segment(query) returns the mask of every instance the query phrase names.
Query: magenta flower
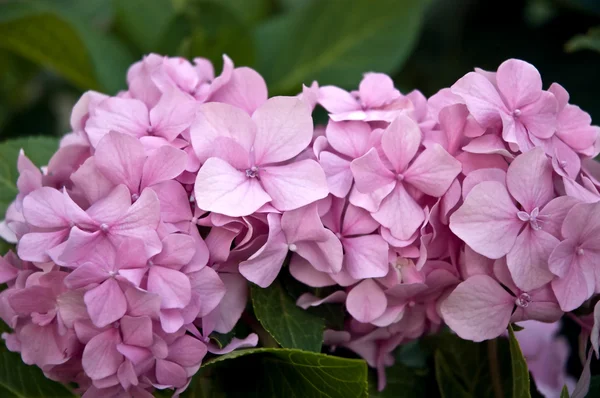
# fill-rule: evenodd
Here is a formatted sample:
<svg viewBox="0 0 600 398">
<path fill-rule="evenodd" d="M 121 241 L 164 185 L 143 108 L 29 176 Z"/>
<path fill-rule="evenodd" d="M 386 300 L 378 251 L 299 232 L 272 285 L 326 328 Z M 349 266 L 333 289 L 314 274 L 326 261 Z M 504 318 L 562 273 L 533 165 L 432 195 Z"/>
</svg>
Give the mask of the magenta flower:
<svg viewBox="0 0 600 398">
<path fill-rule="evenodd" d="M 521 151 L 525 152 L 531 149 L 539 143 L 541 139 L 547 139 L 553 136 L 556 129 L 556 117 L 558 109 L 558 103 L 553 94 L 542 90 L 542 81 L 539 73 L 532 64 L 519 60 L 510 59 L 500 65 L 495 76 L 495 85 L 481 73 L 472 72 L 457 81 L 452 87 L 452 92 L 463 98 L 470 112 L 480 125 L 484 127 L 489 127 L 501 121 L 503 127 L 502 136 L 505 141 L 516 144 Z"/>
<path fill-rule="evenodd" d="M 241 262 L 239 268 L 241 274 L 249 280 L 262 287 L 267 287 L 274 281 L 281 268 L 288 251 L 305 258 L 316 270 L 329 273 L 335 273 L 341 271 L 343 254 L 341 243 L 334 233 L 324 227 L 318 215 L 316 203 L 296 210 L 286 212 L 281 216 L 274 213 L 268 214 L 269 234 L 267 241 L 259 250 L 246 261 Z"/>
<path fill-rule="evenodd" d="M 561 230 L 564 240 L 557 245 L 551 254 L 548 263 L 549 269 L 559 277 L 552 281 L 552 288 L 557 297 L 563 311 L 570 311 L 577 308 L 595 292 L 600 290 L 600 276 L 597 265 L 600 258 L 600 203 L 588 204 L 581 203 L 572 207 L 564 219 Z"/>
<path fill-rule="evenodd" d="M 269 100 L 253 113 L 252 119 L 239 109 L 225 104 L 206 104 L 201 107 L 192 130 L 192 142 L 197 155 L 204 163 L 199 172 L 195 184 L 195 201 L 201 209 L 231 216 L 245 216 L 251 214 L 268 202 L 281 211 L 293 210 L 325 197 L 328 193 L 325 176 L 319 164 L 312 160 L 302 160 L 284 164 L 278 164 L 290 160 L 308 146 L 312 137 L 312 119 L 307 106 L 296 98 L 277 97 Z"/>
<path fill-rule="evenodd" d="M 573 202 L 562 198 L 554 199 L 554 192 L 551 163 L 542 150 L 538 148 L 517 157 L 511 164 L 506 174 L 506 184 L 495 181 L 484 181 L 473 187 L 462 206 L 450 217 L 450 229 L 476 252 L 492 259 L 497 259 L 506 255 L 509 269 L 516 285 L 525 290 L 535 289 L 551 281 L 554 276 L 548 269 L 548 259 L 550 254 L 559 243 L 560 234 L 558 226 Z M 520 207 L 515 206 L 514 199 L 519 203 Z"/>
<path fill-rule="evenodd" d="M 390 229 L 393 236 L 399 239 L 408 240 L 425 220 L 423 209 L 414 198 L 416 192 L 438 197 L 445 193 L 461 170 L 460 163 L 452 157 L 440 145 L 433 145 L 417 155 L 421 142 L 421 133 L 416 123 L 406 116 L 398 116 L 383 133 L 381 140 L 385 160 L 391 167 L 386 166 L 375 149 L 371 149 L 363 156 L 353 161 L 351 167 L 358 191 L 363 193 L 382 192 L 379 208 L 372 214 L 373 218 L 385 227 Z"/>
</svg>

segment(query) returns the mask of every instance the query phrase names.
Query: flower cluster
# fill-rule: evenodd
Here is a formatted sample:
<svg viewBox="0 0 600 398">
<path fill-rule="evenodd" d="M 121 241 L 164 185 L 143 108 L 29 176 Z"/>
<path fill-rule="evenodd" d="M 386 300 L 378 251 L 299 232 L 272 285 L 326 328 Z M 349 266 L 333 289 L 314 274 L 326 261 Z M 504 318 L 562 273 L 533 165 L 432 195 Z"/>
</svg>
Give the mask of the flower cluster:
<svg viewBox="0 0 600 398">
<path fill-rule="evenodd" d="M 74 107 L 71 120 L 73 132 L 62 140 L 60 149 L 41 172 L 22 153 L 19 159 L 19 194 L 0 225 L 0 235 L 17 244 L 17 256 L 10 252 L 0 263 L 0 280 L 10 286 L 0 294 L 0 315 L 16 332 L 3 336 L 11 350 L 20 351 L 25 362 L 38 365 L 52 379 L 77 382 L 88 396 L 148 395 L 153 387 L 183 390 L 207 353 L 219 354 L 258 342 L 254 334 L 220 349 L 209 342 L 210 333 L 231 331 L 247 303 L 247 280 L 266 289 L 286 265 L 294 278 L 311 288 L 332 287 L 326 297 L 306 292 L 296 303 L 303 308 L 341 302 L 348 311 L 344 330 L 325 330 L 325 343 L 353 350 L 379 371 L 379 387 L 385 386 L 385 367 L 393 363 L 392 351 L 399 345 L 440 329 L 444 323 L 465 339 L 479 341 L 500 336 L 510 322 L 533 320 L 553 322 L 600 290 L 600 167 L 591 159 L 600 152 L 600 129 L 592 125 L 589 115 L 570 103 L 567 92 L 555 82 L 546 91 L 535 67 L 521 60 L 507 60 L 494 72 L 475 70 L 428 99 L 417 91 L 402 95 L 386 74 L 366 73 L 356 92 L 314 83 L 295 97 L 268 97 L 264 80 L 250 68 L 235 68 L 226 56 L 222 73 L 216 78 L 211 64 L 203 59 L 187 60 L 150 55 L 132 66 L 128 74 L 129 90 L 112 97 L 88 91 Z M 311 113 L 317 105 L 329 112 L 328 125 L 314 127 Z"/>
</svg>

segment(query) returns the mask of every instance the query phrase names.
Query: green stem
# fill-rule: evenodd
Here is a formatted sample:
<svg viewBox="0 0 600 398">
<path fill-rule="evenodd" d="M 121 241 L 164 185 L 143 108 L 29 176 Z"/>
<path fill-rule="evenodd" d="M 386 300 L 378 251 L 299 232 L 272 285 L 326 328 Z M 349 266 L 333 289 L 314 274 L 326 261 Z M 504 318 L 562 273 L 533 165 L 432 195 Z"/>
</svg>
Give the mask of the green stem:
<svg viewBox="0 0 600 398">
<path fill-rule="evenodd" d="M 487 347 L 489 364 L 493 390 L 495 398 L 502 398 L 504 397 L 502 385 L 502 380 L 499 367 L 498 354 L 497 339 L 488 340 Z"/>
</svg>

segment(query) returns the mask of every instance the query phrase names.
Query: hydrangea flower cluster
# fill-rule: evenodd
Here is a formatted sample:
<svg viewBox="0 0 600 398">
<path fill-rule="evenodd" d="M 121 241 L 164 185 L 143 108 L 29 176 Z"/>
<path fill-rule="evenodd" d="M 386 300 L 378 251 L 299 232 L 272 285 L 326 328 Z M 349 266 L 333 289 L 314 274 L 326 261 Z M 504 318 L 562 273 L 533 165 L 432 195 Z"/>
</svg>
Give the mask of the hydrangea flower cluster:
<svg viewBox="0 0 600 398">
<path fill-rule="evenodd" d="M 344 330 L 325 330 L 325 344 L 350 348 L 379 371 L 379 389 L 385 386 L 385 368 L 393 363 L 392 351 L 401 344 L 439 330 L 445 323 L 462 338 L 479 341 L 502 335 L 510 322 L 533 320 L 552 323 L 600 291 L 600 167 L 592 160 L 600 151 L 600 128 L 591 125 L 590 115 L 570 103 L 567 91 L 555 82 L 545 91 L 538 70 L 524 61 L 509 59 L 494 72 L 475 70 L 428 99 L 418 91 L 400 94 L 389 76 L 367 72 L 356 92 L 314 83 L 295 97 L 268 97 L 265 81 L 250 68 L 235 68 L 226 56 L 222 73 L 216 78 L 211 64 L 203 59 L 187 60 L 150 55 L 132 66 L 128 74 L 129 90 L 112 97 L 88 91 L 74 107 L 71 121 L 73 132 L 62 140 L 60 149 L 41 172 L 22 154 L 19 159 L 19 194 L 0 225 L 1 236 L 17 244 L 17 253 L 0 260 L 0 280 L 10 286 L 0 294 L 0 315 L 16 332 L 3 336 L 11 350 L 20 351 L 24 362 L 40 366 L 51 379 L 77 382 L 88 396 L 148 395 L 153 387 L 183 390 L 208 352 L 218 354 L 257 343 L 254 333 L 221 349 L 209 343 L 209 333 L 231 331 L 247 304 L 247 280 L 266 289 L 286 265 L 294 278 L 311 288 L 334 287 L 326 297 L 305 293 L 296 302 L 302 308 L 342 302 L 348 311 Z M 313 127 L 312 110 L 319 105 L 330 114 L 326 126 Z"/>
</svg>

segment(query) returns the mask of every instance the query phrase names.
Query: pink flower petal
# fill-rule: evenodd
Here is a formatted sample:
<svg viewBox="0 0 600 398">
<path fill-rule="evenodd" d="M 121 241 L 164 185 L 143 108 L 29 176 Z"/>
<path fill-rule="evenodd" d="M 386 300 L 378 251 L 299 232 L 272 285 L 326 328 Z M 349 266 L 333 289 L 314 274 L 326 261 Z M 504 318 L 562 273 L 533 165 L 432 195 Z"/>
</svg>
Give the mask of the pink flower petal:
<svg viewBox="0 0 600 398">
<path fill-rule="evenodd" d="M 249 215 L 253 213 L 272 199 L 256 178 L 248 178 L 244 172 L 235 169 L 226 162 L 218 158 L 210 158 L 204 164 L 198 173 L 195 184 L 195 197 L 197 205 L 202 209 L 234 217 Z M 261 168 L 261 178 L 263 173 Z"/>
<path fill-rule="evenodd" d="M 158 382 L 162 385 L 169 386 L 180 387 L 186 384 L 188 379 L 187 374 L 183 367 L 173 362 L 162 359 L 158 359 L 156 362 L 156 378 Z"/>
<path fill-rule="evenodd" d="M 334 149 L 342 154 L 354 159 L 364 155 L 370 147 L 370 141 L 369 137 L 371 133 L 371 129 L 368 123 L 355 121 L 335 122 L 330 120 L 327 125 L 326 130 L 326 136 L 329 143 Z"/>
<path fill-rule="evenodd" d="M 374 108 L 382 106 L 395 97 L 399 96 L 399 92 L 395 89 L 393 80 L 387 75 L 380 73 L 366 73 L 360 83 L 359 88 L 360 99 L 365 107 Z"/>
<path fill-rule="evenodd" d="M 480 125 L 484 127 L 488 127 L 497 123 L 500 121 L 500 112 L 507 112 L 506 108 L 501 98 L 493 84 L 483 76 L 474 72 L 470 72 L 460 79 L 451 87 L 452 93 L 462 97 L 466 104 L 469 111 Z"/>
<path fill-rule="evenodd" d="M 479 184 L 471 190 L 464 203 L 450 218 L 450 229 L 461 239 L 477 252 L 489 258 L 496 259 L 506 255 L 512 247 L 523 224 L 517 217 L 518 210 L 513 203 L 505 187 L 497 182 L 487 181 Z"/>
<path fill-rule="evenodd" d="M 213 156 L 212 151 L 212 145 L 215 140 L 220 137 L 230 138 L 239 144 L 249 153 L 254 142 L 256 131 L 256 126 L 247 113 L 240 109 L 227 104 L 219 103 L 205 103 L 200 106 L 195 121 L 190 128 L 191 142 L 195 152 L 201 162 L 205 162 L 209 158 Z"/>
<path fill-rule="evenodd" d="M 373 218 L 379 222 L 384 227 L 389 228 L 393 237 L 402 240 L 408 240 L 422 224 L 425 219 L 423 210 L 406 190 L 402 184 L 397 184 L 393 191 L 382 201 L 378 210 L 372 214 Z"/>
<path fill-rule="evenodd" d="M 357 190 L 362 193 L 370 193 L 379 189 L 388 188 L 394 185 L 397 177 L 389 170 L 385 166 L 381 160 L 375 148 L 372 148 L 363 156 L 352 161 L 350 167 L 355 180 Z"/>
<path fill-rule="evenodd" d="M 194 296 L 198 302 L 198 311 L 197 316 L 202 317 L 214 310 L 223 298 L 226 292 L 225 286 L 216 271 L 209 267 L 205 267 L 199 271 L 192 273 L 187 276 L 190 278 L 193 298 Z"/>
<path fill-rule="evenodd" d="M 318 208 L 316 203 L 315 203 L 290 211 L 284 212 L 281 218 L 281 228 L 285 236 L 287 243 L 295 243 L 301 241 L 322 241 L 328 238 L 318 213 Z"/>
<path fill-rule="evenodd" d="M 388 244 L 378 235 L 367 235 L 350 238 L 343 238 L 342 242 L 344 249 L 344 267 L 353 278 L 360 279 L 382 277 L 386 275 L 388 271 Z"/>
<path fill-rule="evenodd" d="M 42 187 L 27 195 L 23 201 L 23 215 L 29 224 L 43 228 L 49 228 L 70 227 L 70 220 L 65 208 L 65 200 L 61 192 L 55 189 L 47 187 Z"/>
<path fill-rule="evenodd" d="M 462 186 L 462 197 L 464 201 L 470 192 L 475 186 L 484 181 L 496 181 L 504 185 L 506 182 L 506 172 L 500 169 L 494 168 L 484 168 L 476 170 L 470 172 L 463 181 Z"/>
<path fill-rule="evenodd" d="M 114 279 L 110 278 L 98 286 L 86 292 L 84 296 L 84 300 L 89 314 L 92 321 L 97 327 L 104 327 L 120 319 L 125 314 L 127 307 L 127 303 L 124 295 L 118 283 Z"/>
<path fill-rule="evenodd" d="M 299 281 L 311 287 L 322 287 L 335 285 L 336 283 L 327 273 L 316 270 L 306 259 L 294 253 L 290 261 L 289 269 L 292 276 Z"/>
<path fill-rule="evenodd" d="M 101 379 L 115 374 L 123 360 L 123 355 L 117 351 L 116 347 L 120 340 L 118 329 L 111 328 L 99 334 L 91 339 L 87 344 L 83 352 L 82 361 L 83 369 L 88 376 L 95 380 Z"/>
<path fill-rule="evenodd" d="M 169 345 L 169 349 L 167 359 L 186 367 L 199 365 L 207 352 L 207 348 L 205 344 L 199 340 L 189 335 L 184 335 L 176 340 L 175 342 Z"/>
<path fill-rule="evenodd" d="M 149 347 L 153 344 L 152 325 L 152 321 L 149 316 L 135 317 L 125 315 L 120 321 L 120 326 L 124 345 L 125 344 L 141 347 Z"/>
<path fill-rule="evenodd" d="M 319 88 L 319 104 L 325 108 L 328 111 L 333 114 L 357 110 L 361 109 L 360 105 L 354 97 L 350 93 L 335 86 L 323 86 Z"/>
<path fill-rule="evenodd" d="M 98 143 L 94 157 L 97 168 L 105 177 L 115 184 L 125 184 L 131 192 L 137 193 L 140 188 L 140 183 L 146 155 L 143 146 L 138 139 L 129 135 L 110 132 Z"/>
<path fill-rule="evenodd" d="M 275 97 L 268 100 L 256 110 L 252 116 L 257 128 L 254 146 L 256 164 L 260 166 L 272 163 L 276 163 L 290 159 L 297 155 L 311 143 L 313 132 L 313 126 L 311 112 L 308 105 L 295 97 Z"/>
<path fill-rule="evenodd" d="M 526 126 L 528 132 L 534 136 L 542 139 L 551 137 L 556 130 L 557 100 L 551 93 L 545 92 L 541 92 L 540 98 L 535 102 L 522 108 L 523 113 L 520 118 L 521 122 Z"/>
<path fill-rule="evenodd" d="M 213 327 L 206 331 L 207 334 L 213 330 L 221 333 L 227 333 L 232 330 L 239 319 L 246 306 L 248 295 L 248 290 L 247 281 L 241 275 L 235 274 L 221 274 L 220 276 L 226 287 L 226 293 L 218 307 L 203 319 L 203 321 L 207 320 Z M 203 330 L 204 333 L 204 325 Z"/>
<path fill-rule="evenodd" d="M 326 197 L 329 193 L 325 175 L 320 165 L 313 160 L 302 160 L 286 165 L 265 167 L 259 170 L 262 185 L 267 194 L 272 198 L 271 204 L 280 211 L 287 211 L 296 209 Z M 246 197 L 243 201 L 249 201 Z"/>
<path fill-rule="evenodd" d="M 240 263 L 239 268 L 240 273 L 247 279 L 262 287 L 267 287 L 274 281 L 282 266 L 288 251 L 288 243 L 284 234 L 281 229 L 281 221 L 280 216 L 270 212 L 268 215 L 269 231 L 268 239 L 264 246 L 263 246 L 247 260 Z"/>
<path fill-rule="evenodd" d="M 189 278 L 181 272 L 160 266 L 151 266 L 148 272 L 148 291 L 156 294 L 161 297 L 161 308 L 165 309 L 176 308 L 184 308 L 190 302 L 191 296 L 191 286 Z"/>
<path fill-rule="evenodd" d="M 96 147 L 101 139 L 107 134 L 112 131 L 119 133 L 140 137 L 146 134 L 149 126 L 148 111 L 144 103 L 139 100 L 115 97 L 109 97 L 101 102 L 97 105 L 87 121 L 85 127 L 85 131 L 93 147 Z"/>
<path fill-rule="evenodd" d="M 440 145 L 434 144 L 420 154 L 404 174 L 404 178 L 407 183 L 412 185 L 428 195 L 439 197 L 444 194 L 461 171 L 461 164 L 443 149 Z"/>
<path fill-rule="evenodd" d="M 98 284 L 104 282 L 110 275 L 109 270 L 94 263 L 85 263 L 74 270 L 65 278 L 64 282 L 67 287 L 71 289 L 78 289 L 96 283 Z"/>
<path fill-rule="evenodd" d="M 461 338 L 478 342 L 483 340 L 492 339 L 502 334 L 508 325 L 514 305 L 514 298 L 509 294 L 493 279 L 486 275 L 476 275 L 461 283 L 441 304 L 441 312 L 444 320 Z M 490 316 L 493 312 L 494 316 Z"/>
<path fill-rule="evenodd" d="M 168 146 L 162 146 L 151 154 L 146 160 L 143 167 L 143 174 L 141 180 L 141 189 L 163 181 L 174 179 L 184 171 L 188 160 L 186 152 L 185 151 Z"/>
<path fill-rule="evenodd" d="M 510 193 L 523 207 L 524 210 L 529 213 L 536 207 L 542 207 L 552 199 L 554 195 L 554 185 L 552 179 L 552 168 L 551 163 L 541 148 L 536 148 L 515 158 L 507 170 L 507 186 Z"/>
<path fill-rule="evenodd" d="M 252 69 L 246 67 L 234 68 L 228 82 L 214 92 L 210 97 L 210 101 L 218 102 L 222 102 L 233 105 L 244 110 L 251 114 L 268 99 L 267 86 L 262 76 Z M 213 83 L 213 86 L 217 81 L 218 77 Z"/>
<path fill-rule="evenodd" d="M 510 109 L 516 109 L 533 102 L 539 98 L 542 90 L 542 80 L 540 74 L 534 66 L 524 61 L 516 59 L 509 59 L 501 64 L 498 69 L 496 76 L 497 85 L 499 90 L 505 98 Z"/>
<path fill-rule="evenodd" d="M 187 235 L 178 233 L 167 235 L 162 241 L 162 251 L 152 258 L 153 263 L 172 267 L 183 266 L 190 262 L 196 251 L 196 241 L 191 237 Z"/>
<path fill-rule="evenodd" d="M 69 234 L 68 228 L 54 232 L 33 232 L 23 235 L 19 241 L 17 251 L 20 258 L 25 261 L 44 262 L 50 261 L 49 251 L 59 245 L 66 240 Z"/>
<path fill-rule="evenodd" d="M 177 89 L 171 88 L 163 93 L 157 104 L 150 110 L 149 117 L 151 125 L 151 129 L 148 133 L 152 135 L 157 135 L 163 137 L 168 141 L 172 141 L 180 134 L 190 126 L 194 119 L 198 106 L 197 102 L 193 98 Z"/>
<path fill-rule="evenodd" d="M 295 250 L 297 254 L 305 258 L 316 270 L 329 273 L 337 273 L 342 269 L 343 253 L 343 249 L 339 240 L 334 233 L 328 230 L 325 230 L 325 234 L 326 240 L 314 242 L 308 241 L 300 241 L 295 243 L 296 247 Z"/>
<path fill-rule="evenodd" d="M 258 337 L 255 333 L 250 333 L 247 337 L 243 339 L 239 339 L 234 337 L 229 344 L 221 349 L 217 348 L 213 345 L 209 345 L 208 348 L 209 352 L 217 355 L 221 355 L 229 353 L 239 348 L 256 347 L 258 343 Z"/>
<path fill-rule="evenodd" d="M 365 279 L 353 288 L 348 294 L 346 301 L 346 307 L 351 316 L 360 322 L 365 323 L 370 322 L 379 317 L 384 313 L 387 306 L 387 300 L 385 295 L 377 283 L 370 279 Z"/>
<path fill-rule="evenodd" d="M 422 136 L 418 125 L 406 115 L 400 115 L 390 123 L 383 133 L 381 142 L 383 151 L 397 173 L 403 173 L 416 154 L 421 142 Z"/>
<path fill-rule="evenodd" d="M 326 178 L 329 191 L 335 196 L 342 198 L 348 194 L 352 185 L 353 179 L 353 175 L 350 166 L 350 161 L 342 158 L 330 152 L 324 151 L 320 153 L 319 162 L 324 171 Z"/>
</svg>

